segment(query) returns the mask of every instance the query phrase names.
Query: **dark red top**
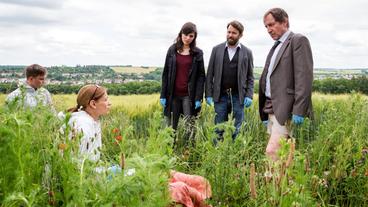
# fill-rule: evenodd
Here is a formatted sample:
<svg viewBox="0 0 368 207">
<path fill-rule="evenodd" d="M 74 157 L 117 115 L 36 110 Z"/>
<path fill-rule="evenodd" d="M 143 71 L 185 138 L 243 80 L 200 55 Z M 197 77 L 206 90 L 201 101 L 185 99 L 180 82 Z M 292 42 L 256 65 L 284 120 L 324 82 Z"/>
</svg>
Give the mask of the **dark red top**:
<svg viewBox="0 0 368 207">
<path fill-rule="evenodd" d="M 188 81 L 190 68 L 192 64 L 192 55 L 182 55 L 178 53 L 176 55 L 176 70 L 175 89 L 175 95 L 178 96 L 188 96 Z"/>
</svg>

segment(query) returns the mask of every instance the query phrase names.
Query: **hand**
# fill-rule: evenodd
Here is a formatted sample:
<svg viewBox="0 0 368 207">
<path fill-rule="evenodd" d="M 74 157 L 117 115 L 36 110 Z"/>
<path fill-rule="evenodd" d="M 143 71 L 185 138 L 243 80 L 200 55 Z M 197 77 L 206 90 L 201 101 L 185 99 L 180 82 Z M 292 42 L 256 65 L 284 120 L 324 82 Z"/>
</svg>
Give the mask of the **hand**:
<svg viewBox="0 0 368 207">
<path fill-rule="evenodd" d="M 213 98 L 211 97 L 207 97 L 206 100 L 207 105 L 212 106 L 214 105 Z"/>
<path fill-rule="evenodd" d="M 67 115 L 63 113 L 65 112 L 61 111 L 57 114 L 58 119 L 62 121 L 65 120 L 66 116 Z"/>
<path fill-rule="evenodd" d="M 252 99 L 248 97 L 245 97 L 244 101 L 244 105 L 246 108 L 250 107 L 252 103 Z"/>
<path fill-rule="evenodd" d="M 112 180 L 113 176 L 117 176 L 116 175 L 121 173 L 122 171 L 121 167 L 117 165 L 113 165 L 111 166 L 107 169 L 108 177 L 107 175 L 107 180 L 110 181 Z"/>
<path fill-rule="evenodd" d="M 297 125 L 299 125 L 303 123 L 304 121 L 304 117 L 303 116 L 295 115 L 293 113 L 292 118 L 292 122 Z"/>
<path fill-rule="evenodd" d="M 166 98 L 160 98 L 160 103 L 164 108 L 166 105 Z"/>
<path fill-rule="evenodd" d="M 263 124 L 266 128 L 268 124 L 268 120 L 264 120 L 266 121 L 262 121 Z"/>
<path fill-rule="evenodd" d="M 197 109 L 201 107 L 201 102 L 197 100 L 196 102 L 195 100 L 195 109 Z"/>
</svg>

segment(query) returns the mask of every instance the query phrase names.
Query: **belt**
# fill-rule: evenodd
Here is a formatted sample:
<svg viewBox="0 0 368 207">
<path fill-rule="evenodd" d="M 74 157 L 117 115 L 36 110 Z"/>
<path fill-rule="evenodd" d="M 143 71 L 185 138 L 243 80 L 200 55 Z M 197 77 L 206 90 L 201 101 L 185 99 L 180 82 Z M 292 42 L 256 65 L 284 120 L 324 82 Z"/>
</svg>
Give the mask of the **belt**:
<svg viewBox="0 0 368 207">
<path fill-rule="evenodd" d="M 227 94 L 231 94 L 239 92 L 237 91 L 239 90 L 235 90 L 231 88 L 227 89 L 222 90 L 222 93 L 225 94 L 226 93 Z"/>
</svg>

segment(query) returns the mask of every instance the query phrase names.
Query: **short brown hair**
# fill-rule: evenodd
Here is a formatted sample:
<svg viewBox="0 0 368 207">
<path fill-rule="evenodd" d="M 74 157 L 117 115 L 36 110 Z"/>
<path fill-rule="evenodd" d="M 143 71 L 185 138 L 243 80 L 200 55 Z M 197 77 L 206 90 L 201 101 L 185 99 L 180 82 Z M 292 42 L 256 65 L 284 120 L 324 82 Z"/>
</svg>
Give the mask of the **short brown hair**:
<svg viewBox="0 0 368 207">
<path fill-rule="evenodd" d="M 234 20 L 227 24 L 227 29 L 230 25 L 239 31 L 240 35 L 242 35 L 244 30 L 244 26 L 238 21 Z"/>
<path fill-rule="evenodd" d="M 286 11 L 281 8 L 273 8 L 269 10 L 264 14 L 264 20 L 266 16 L 270 14 L 272 15 L 276 22 L 282 23 L 286 22 L 287 24 L 288 29 L 289 27 L 288 13 L 287 15 Z"/>
<path fill-rule="evenodd" d="M 46 75 L 47 71 L 43 66 L 37 64 L 33 64 L 31 65 L 26 67 L 25 70 L 26 78 L 33 77 L 41 76 Z"/>
</svg>

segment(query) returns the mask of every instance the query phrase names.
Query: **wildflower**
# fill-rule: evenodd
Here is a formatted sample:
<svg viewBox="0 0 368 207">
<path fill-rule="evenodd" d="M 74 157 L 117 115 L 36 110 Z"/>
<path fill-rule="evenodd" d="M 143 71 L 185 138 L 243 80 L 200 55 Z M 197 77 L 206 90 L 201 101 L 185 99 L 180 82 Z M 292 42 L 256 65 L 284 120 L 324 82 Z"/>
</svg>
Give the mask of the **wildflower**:
<svg viewBox="0 0 368 207">
<path fill-rule="evenodd" d="M 67 144 L 63 143 L 60 143 L 58 146 L 59 149 L 61 150 L 65 150 L 67 148 Z"/>
<path fill-rule="evenodd" d="M 264 174 L 264 176 L 266 180 L 266 182 L 269 182 L 271 179 L 273 175 L 272 175 L 271 171 L 266 171 Z"/>
<path fill-rule="evenodd" d="M 328 188 L 328 181 L 325 179 L 321 179 L 319 182 L 320 185 L 326 188 Z"/>
<path fill-rule="evenodd" d="M 122 137 L 123 136 L 119 135 L 115 137 L 115 140 L 118 141 L 122 141 Z"/>
<path fill-rule="evenodd" d="M 116 134 L 120 132 L 121 131 L 117 128 L 113 128 L 115 129 L 112 129 L 112 133 Z"/>
</svg>

